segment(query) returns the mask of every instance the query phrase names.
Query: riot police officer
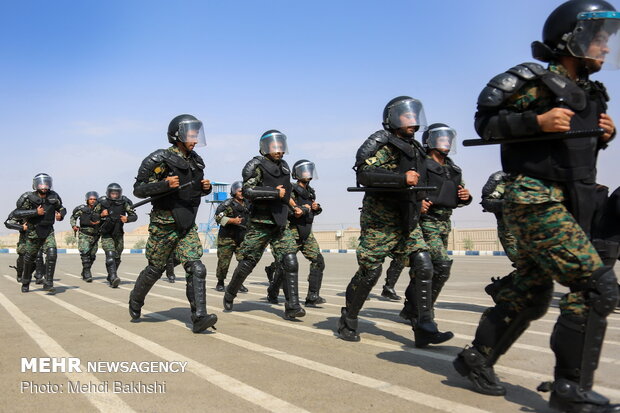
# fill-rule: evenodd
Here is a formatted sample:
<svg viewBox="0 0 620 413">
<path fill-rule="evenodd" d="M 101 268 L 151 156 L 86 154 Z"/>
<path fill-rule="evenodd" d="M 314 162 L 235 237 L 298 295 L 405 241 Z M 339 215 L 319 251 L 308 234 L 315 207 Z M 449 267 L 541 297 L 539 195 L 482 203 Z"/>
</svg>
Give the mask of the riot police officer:
<svg viewBox="0 0 620 413">
<path fill-rule="evenodd" d="M 76 234 L 79 230 L 78 241 L 78 248 L 82 264 L 82 279 L 87 282 L 92 282 L 92 277 L 91 268 L 95 260 L 98 247 L 98 242 L 100 237 L 99 230 L 100 216 L 93 211 L 98 202 L 99 196 L 96 191 L 88 191 L 85 196 L 86 203 L 78 206 L 74 209 L 70 219 L 70 225 Z"/>
<path fill-rule="evenodd" d="M 230 194 L 231 197 L 219 204 L 215 212 L 215 220 L 220 225 L 217 240 L 217 256 L 218 260 L 216 274 L 217 279 L 216 290 L 222 292 L 225 290 L 224 283 L 233 254 L 237 255 L 239 261 L 238 253 L 240 245 L 246 234 L 250 213 L 250 205 L 243 195 L 243 185 L 242 181 L 236 181 L 231 185 Z M 248 292 L 247 288 L 242 284 L 238 290 L 242 292 Z"/>
<path fill-rule="evenodd" d="M 316 202 L 316 191 L 309 183 L 314 179 L 319 179 L 314 162 L 302 158 L 293 165 L 292 178 L 298 181 L 292 185 L 289 216 L 289 224 L 299 250 L 310 263 L 310 270 L 308 278 L 309 283 L 307 296 L 305 302 L 305 306 L 314 306 L 327 302 L 324 298 L 319 295 L 322 282 L 325 263 L 318 244 L 312 232 L 314 217 L 322 212 L 320 204 Z M 268 292 L 268 302 L 277 303 L 277 298 L 282 280 L 282 273 L 275 261 L 268 269 L 273 269 Z"/>
<path fill-rule="evenodd" d="M 620 22 L 620 16 L 610 4 L 602 0 L 571 0 L 557 7 L 546 20 L 543 30 L 543 42 L 533 42 L 532 49 L 534 57 L 550 64 L 547 69 L 536 63 L 521 64 L 493 78 L 479 96 L 475 124 L 478 134 L 484 139 L 514 139 L 514 143 L 503 143 L 501 149 L 502 167 L 509 177 L 506 185 L 503 211 L 505 223 L 517 240 L 516 272 L 511 283 L 497 293 L 495 306 L 487 310 L 480 322 L 472 346 L 464 349 L 453 363 L 457 371 L 471 380 L 476 391 L 491 395 L 503 395 L 506 391 L 494 374 L 493 366 L 535 319 L 544 316 L 551 299 L 554 280 L 571 289 L 559 302 L 560 313 L 551 338 L 551 347 L 556 356 L 555 379 L 551 386 L 550 406 L 561 411 L 578 412 L 619 412 L 620 407 L 592 390 L 594 372 L 598 364 L 606 327 L 606 319 L 618 300 L 615 274 L 611 267 L 604 265 L 589 239 L 592 216 L 591 200 L 596 191 L 596 155 L 617 132 L 613 121 L 606 113 L 608 97 L 602 84 L 589 80 L 589 75 L 619 62 L 607 61 L 606 56 L 618 56 L 617 32 Z M 573 131 L 590 131 L 601 127 L 602 135 L 585 132 L 585 137 L 549 140 L 549 134 Z M 525 142 L 519 140 L 527 137 L 536 138 Z"/>
<path fill-rule="evenodd" d="M 199 333 L 213 326 L 217 321 L 217 315 L 207 313 L 206 302 L 206 268 L 201 261 L 203 250 L 195 222 L 202 196 L 210 193 L 212 189 L 210 180 L 204 178 L 205 161 L 194 151 L 194 147 L 206 146 L 203 123 L 193 115 L 183 114 L 172 119 L 168 127 L 168 141 L 173 145 L 168 148 L 157 150 L 146 157 L 141 163 L 134 187 L 134 195 L 141 198 L 152 197 L 151 203 L 153 208 L 150 214 L 149 235 L 146 247 L 146 257 L 149 263 L 140 273 L 130 294 L 129 305 L 129 313 L 133 320 L 139 319 L 146 295 L 161 276 L 171 255 L 182 265 L 186 273 L 186 295 L 190 304 L 193 333 Z"/>
<path fill-rule="evenodd" d="M 277 130 L 269 130 L 262 134 L 259 143 L 260 156 L 256 156 L 245 165 L 242 171 L 244 197 L 252 202 L 249 227 L 238 253 L 240 260 L 226 289 L 223 300 L 224 310 L 232 311 L 234 299 L 240 287 L 259 261 L 268 244 L 272 245 L 272 252 L 279 263 L 284 278 L 286 299 L 284 319 L 292 319 L 305 316 L 305 310 L 299 305 L 298 288 L 298 262 L 296 257 L 297 245 L 288 224 L 288 206 L 291 195 L 290 168 L 283 158 L 287 150 L 287 136 Z"/>
<path fill-rule="evenodd" d="M 462 179 L 462 171 L 448 155 L 456 152 L 456 131 L 444 123 L 434 123 L 429 126 L 422 136 L 422 146 L 426 149 L 427 156 L 425 160 L 428 185 L 439 188 L 429 193 L 427 198 L 422 201 L 421 210 L 420 225 L 425 241 L 429 247 L 433 267 L 432 290 L 432 302 L 435 303 L 443 287 L 449 278 L 453 261 L 449 258 L 447 249 L 449 235 L 451 231 L 451 224 L 450 220 L 454 209 L 471 204 L 472 198 Z M 401 316 L 408 318 L 415 317 L 415 306 L 406 300 Z"/>
<path fill-rule="evenodd" d="M 137 221 L 137 215 L 133 207 L 132 201 L 123 195 L 121 186 L 116 183 L 110 183 L 106 190 L 106 195 L 99 198 L 98 202 L 93 209 L 93 219 L 97 222 L 101 220 L 99 229 L 101 236 L 101 243 L 105 254 L 107 275 L 107 280 L 112 288 L 117 288 L 121 281 L 117 274 L 121 261 L 121 257 L 124 247 L 124 224 Z"/>
<path fill-rule="evenodd" d="M 400 96 L 389 101 L 383 112 L 383 130 L 377 131 L 368 138 L 357 151 L 355 166 L 358 184 L 368 188 L 363 200 L 361 216 L 361 233 L 357 250 L 358 269 L 346 289 L 346 306 L 342 308 L 338 326 L 339 337 L 348 341 L 359 341 L 357 330 L 359 312 L 373 287 L 381 276 L 381 265 L 388 255 L 408 257 L 410 265 L 410 282 L 406 292 L 407 299 L 416 305 L 417 317 L 412 323 L 417 348 L 440 343 L 453 337 L 452 333 L 439 331 L 434 320 L 431 296 L 433 269 L 428 247 L 418 224 L 421 202 L 426 195 L 422 193 L 417 193 L 409 188 L 424 184 L 426 173 L 424 149 L 414 138 L 414 132 L 427 127 L 422 102 L 407 96 Z M 389 192 L 372 191 L 376 189 L 383 189 Z"/>
<path fill-rule="evenodd" d="M 41 172 L 33 178 L 33 192 L 27 192 L 22 195 L 17 202 L 17 208 L 14 212 L 14 218 L 24 220 L 26 226 L 24 264 L 22 278 L 22 292 L 28 292 L 35 263 L 36 256 L 40 249 L 44 249 L 46 253 L 45 272 L 45 279 L 43 285 L 43 290 L 54 293 L 53 280 L 57 258 L 57 250 L 53 227 L 55 221 L 61 221 L 66 214 L 66 210 L 63 206 L 61 198 L 52 188 L 52 179 L 50 175 Z"/>
</svg>

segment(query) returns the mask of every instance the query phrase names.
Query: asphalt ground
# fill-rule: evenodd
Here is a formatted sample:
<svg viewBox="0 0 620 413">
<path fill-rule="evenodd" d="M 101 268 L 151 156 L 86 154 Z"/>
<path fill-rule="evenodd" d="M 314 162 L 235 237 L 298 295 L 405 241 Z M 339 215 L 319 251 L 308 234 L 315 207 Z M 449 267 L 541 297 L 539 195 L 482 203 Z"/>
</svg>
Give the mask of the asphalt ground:
<svg viewBox="0 0 620 413">
<path fill-rule="evenodd" d="M 140 322 L 131 322 L 127 309 L 128 295 L 146 261 L 143 255 L 124 255 L 119 274 L 123 281 L 117 290 L 107 286 L 103 256 L 99 255 L 93 268 L 94 282 L 82 282 L 80 256 L 60 254 L 55 278 L 56 294 L 43 293 L 40 285 L 31 284 L 31 292 L 23 294 L 11 268 L 17 255 L 3 253 L 0 257 L 0 329 L 2 333 L 0 363 L 1 411 L 114 411 L 160 412 L 179 411 L 240 412 L 266 411 L 355 412 L 374 411 L 397 412 L 547 412 L 548 394 L 535 391 L 540 382 L 552 379 L 554 357 L 549 348 L 549 337 L 558 314 L 557 302 L 566 289 L 557 285 L 551 308 L 541 320 L 537 320 L 498 363 L 495 371 L 508 390 L 506 397 L 485 396 L 472 391 L 470 383 L 455 372 L 451 362 L 462 347 L 471 342 L 481 313 L 493 302 L 482 290 L 492 277 L 507 274 L 511 268 L 506 257 L 454 257 L 453 274 L 436 303 L 436 320 L 441 330 L 453 330 L 455 337 L 442 345 L 419 349 L 414 346 L 412 328 L 397 316 L 403 303 L 384 300 L 380 295 L 383 279 L 377 284 L 360 315 L 361 342 L 352 343 L 339 340 L 335 333 L 346 286 L 356 269 L 355 254 L 325 254 L 326 268 L 321 295 L 328 301 L 319 308 L 308 308 L 306 317 L 291 322 L 283 319 L 283 295 L 278 306 L 267 303 L 265 267 L 272 257 L 266 254 L 245 283 L 250 292 L 238 295 L 232 312 L 222 312 L 222 293 L 215 291 L 216 254 L 206 254 L 208 311 L 218 315 L 217 330 L 193 335 L 182 270 L 177 266 L 177 282 L 171 285 L 164 276 L 149 292 Z M 610 314 L 605 342 L 594 389 L 620 403 L 620 313 Z M 105 365 L 115 361 L 130 363 L 167 362 L 169 366 L 186 363 L 183 372 L 161 372 L 88 370 L 89 363 L 101 362 Z M 22 367 L 22 360 L 35 361 L 52 356 L 64 361 L 78 357 L 82 372 L 33 372 Z M 306 297 L 308 264 L 300 255 L 300 298 Z M 396 287 L 401 296 L 409 279 L 405 271 Z"/>
</svg>

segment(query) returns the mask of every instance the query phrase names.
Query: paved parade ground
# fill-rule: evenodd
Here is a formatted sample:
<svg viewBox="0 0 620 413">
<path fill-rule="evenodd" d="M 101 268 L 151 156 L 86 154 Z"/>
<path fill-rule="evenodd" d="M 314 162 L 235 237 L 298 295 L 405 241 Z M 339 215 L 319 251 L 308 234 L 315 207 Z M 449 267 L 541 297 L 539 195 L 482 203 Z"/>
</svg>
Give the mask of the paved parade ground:
<svg viewBox="0 0 620 413">
<path fill-rule="evenodd" d="M 325 254 L 326 268 L 321 295 L 328 301 L 319 308 L 308 308 L 305 318 L 294 321 L 283 320 L 283 303 L 274 306 L 266 302 L 266 277 L 263 269 L 272 256 L 266 255 L 245 283 L 250 292 L 237 296 L 233 312 L 222 313 L 222 294 L 215 291 L 216 254 L 206 254 L 208 311 L 218 314 L 217 331 L 194 335 L 190 329 L 190 314 L 181 267 L 176 267 L 177 283 L 171 284 L 164 278 L 155 285 L 147 297 L 141 321 L 131 323 L 127 308 L 128 295 L 139 272 L 147 264 L 143 255 L 124 255 L 119 275 L 123 281 L 118 289 L 107 287 L 103 255 L 99 255 L 93 269 L 94 281 L 88 285 L 80 279 L 80 255 L 59 255 L 55 281 L 56 295 L 43 294 L 39 285 L 31 284 L 31 293 L 22 294 L 9 265 L 14 265 L 16 254 L 0 254 L 0 328 L 2 332 L 2 351 L 0 358 L 1 411 L 126 411 L 149 412 L 185 411 L 236 412 L 266 411 L 355 412 L 547 412 L 548 394 L 536 392 L 537 385 L 552 378 L 554 358 L 549 348 L 549 336 L 558 313 L 557 301 L 565 289 L 557 285 L 552 306 L 544 318 L 535 322 L 496 366 L 496 372 L 509 391 L 505 397 L 484 396 L 471 391 L 470 383 L 455 372 L 451 363 L 458 351 L 472 340 L 480 315 L 493 301 L 482 290 L 492 276 L 507 274 L 511 268 L 506 257 L 455 257 L 453 272 L 436 305 L 436 320 L 441 330 L 452 330 L 456 336 L 444 345 L 415 349 L 411 327 L 397 317 L 403 302 L 390 302 L 380 297 L 382 279 L 375 288 L 360 315 L 360 343 L 349 343 L 336 338 L 335 332 L 346 285 L 356 269 L 355 254 Z M 610 314 L 609 325 L 594 388 L 618 403 L 620 399 L 620 313 Z M 34 365 L 52 370 L 42 357 L 57 357 L 69 364 L 79 358 L 79 370 L 56 366 L 56 372 L 31 372 Z M 300 255 L 300 298 L 306 296 L 308 263 Z M 397 292 L 403 296 L 408 277 L 405 271 L 397 285 Z M 119 367 L 123 372 L 108 371 Z"/>
</svg>

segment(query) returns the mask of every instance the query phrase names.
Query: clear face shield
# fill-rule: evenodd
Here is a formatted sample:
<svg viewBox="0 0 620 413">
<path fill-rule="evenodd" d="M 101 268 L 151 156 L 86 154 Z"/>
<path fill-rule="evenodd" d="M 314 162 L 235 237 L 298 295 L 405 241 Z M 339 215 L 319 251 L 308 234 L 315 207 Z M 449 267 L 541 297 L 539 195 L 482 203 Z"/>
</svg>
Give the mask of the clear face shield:
<svg viewBox="0 0 620 413">
<path fill-rule="evenodd" d="M 106 197 L 112 200 L 117 200 L 121 198 L 122 196 L 122 188 L 119 186 L 116 186 L 112 187 L 108 187 L 106 193 Z"/>
<path fill-rule="evenodd" d="M 197 147 L 201 147 L 206 146 L 206 142 L 203 125 L 202 121 L 196 120 L 184 120 L 179 123 L 178 140 L 184 143 L 195 143 Z"/>
<path fill-rule="evenodd" d="M 421 130 L 425 130 L 427 126 L 426 118 L 422 104 L 418 99 L 410 99 L 399 101 L 388 107 L 388 113 L 387 122 L 390 127 L 394 129 L 411 127 L 415 127 L 416 131 Z"/>
<path fill-rule="evenodd" d="M 296 179 L 307 182 L 314 179 L 314 180 L 318 179 L 318 174 L 316 170 L 315 164 L 312 162 L 303 162 L 295 166 L 294 171 Z"/>
<path fill-rule="evenodd" d="M 435 149 L 445 154 L 456 154 L 456 131 L 449 127 L 440 127 L 428 130 L 428 134 L 427 145 L 429 149 Z"/>
<path fill-rule="evenodd" d="M 578 23 L 567 41 L 567 49 L 575 57 L 595 60 L 603 63 L 602 68 L 613 70 L 620 68 L 620 37 L 618 32 L 620 27 L 620 12 L 601 11 L 599 12 L 587 12 L 578 14 Z"/>
<path fill-rule="evenodd" d="M 259 146 L 259 150 L 262 155 L 267 155 L 277 153 L 281 153 L 285 154 L 288 153 L 287 142 L 286 135 L 278 132 L 274 132 L 267 135 L 261 137 Z"/>
<path fill-rule="evenodd" d="M 52 187 L 52 178 L 48 175 L 37 175 L 33 180 L 33 189 L 37 191 L 44 192 L 48 192 Z"/>
<path fill-rule="evenodd" d="M 238 191 L 242 190 L 243 185 L 241 181 L 236 181 L 231 185 L 230 194 L 233 198 L 234 197 L 236 196 Z"/>
</svg>

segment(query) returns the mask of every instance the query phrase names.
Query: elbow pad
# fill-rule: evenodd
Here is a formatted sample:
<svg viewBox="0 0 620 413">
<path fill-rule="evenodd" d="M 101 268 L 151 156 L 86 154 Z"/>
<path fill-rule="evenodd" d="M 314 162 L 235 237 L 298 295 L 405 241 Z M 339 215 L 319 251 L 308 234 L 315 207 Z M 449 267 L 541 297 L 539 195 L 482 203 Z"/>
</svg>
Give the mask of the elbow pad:
<svg viewBox="0 0 620 413">
<path fill-rule="evenodd" d="M 18 210 L 20 209 L 13 211 L 14 217 L 14 218 L 19 219 L 27 218 L 32 217 L 38 215 L 37 213 L 37 209 L 25 210 Z"/>
<path fill-rule="evenodd" d="M 370 187 L 402 188 L 406 186 L 406 178 L 404 174 L 384 170 L 376 168 L 364 168 L 358 172 L 357 177 L 358 183 L 365 186 Z"/>
<path fill-rule="evenodd" d="M 279 190 L 268 187 L 260 187 L 256 186 L 258 187 L 244 189 L 244 195 L 248 197 L 251 201 L 270 200 L 280 200 L 279 194 Z"/>
<path fill-rule="evenodd" d="M 146 183 L 136 182 L 133 192 L 134 196 L 141 198 L 146 198 L 163 193 L 171 189 L 169 185 L 167 180 L 160 181 L 151 183 Z"/>
</svg>

